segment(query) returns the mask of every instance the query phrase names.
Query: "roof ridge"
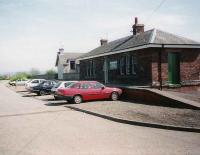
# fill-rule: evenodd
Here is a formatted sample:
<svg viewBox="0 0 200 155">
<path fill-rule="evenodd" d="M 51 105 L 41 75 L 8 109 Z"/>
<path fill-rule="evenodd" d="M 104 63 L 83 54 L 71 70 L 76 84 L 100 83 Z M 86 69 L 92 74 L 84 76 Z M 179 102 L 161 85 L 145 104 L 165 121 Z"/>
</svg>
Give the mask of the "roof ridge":
<svg viewBox="0 0 200 155">
<path fill-rule="evenodd" d="M 155 39 L 157 30 L 155 28 L 151 30 L 153 31 L 150 38 L 149 43 L 153 43 Z"/>
</svg>

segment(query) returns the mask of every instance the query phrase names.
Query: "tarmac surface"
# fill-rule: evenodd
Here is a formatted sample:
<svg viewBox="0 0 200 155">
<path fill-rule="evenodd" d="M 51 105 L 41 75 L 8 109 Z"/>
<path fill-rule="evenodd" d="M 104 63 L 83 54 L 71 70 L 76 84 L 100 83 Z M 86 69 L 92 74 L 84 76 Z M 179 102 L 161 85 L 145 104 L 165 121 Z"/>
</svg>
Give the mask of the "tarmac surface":
<svg viewBox="0 0 200 155">
<path fill-rule="evenodd" d="M 44 101 L 17 93 L 4 86 L 4 83 L 0 83 L 0 155 L 52 155 L 81 154 L 85 155 L 92 154 L 103 154 L 107 155 L 114 154 L 131 154 L 146 155 L 150 154 L 155 155 L 159 154 L 166 155 L 170 154 L 191 155 L 198 155 L 200 151 L 200 134 L 187 132 L 173 131 L 135 126 L 117 123 L 97 117 L 71 110 L 65 107 L 67 104 L 61 103 L 56 106 L 48 103 L 50 101 Z"/>
</svg>

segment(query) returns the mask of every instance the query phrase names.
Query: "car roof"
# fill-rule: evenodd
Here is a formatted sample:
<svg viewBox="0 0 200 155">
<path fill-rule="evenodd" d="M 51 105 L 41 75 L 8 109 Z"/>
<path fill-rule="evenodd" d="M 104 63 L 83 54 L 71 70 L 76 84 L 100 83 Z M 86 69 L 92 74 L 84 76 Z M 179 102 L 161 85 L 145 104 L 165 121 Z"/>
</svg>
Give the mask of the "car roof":
<svg viewBox="0 0 200 155">
<path fill-rule="evenodd" d="M 33 80 L 46 80 L 44 79 L 30 79 Z"/>
<path fill-rule="evenodd" d="M 80 82 L 78 81 L 59 81 L 63 83 L 74 82 Z"/>
<path fill-rule="evenodd" d="M 95 83 L 99 81 L 80 81 L 78 82 L 82 84 L 83 83 Z"/>
</svg>

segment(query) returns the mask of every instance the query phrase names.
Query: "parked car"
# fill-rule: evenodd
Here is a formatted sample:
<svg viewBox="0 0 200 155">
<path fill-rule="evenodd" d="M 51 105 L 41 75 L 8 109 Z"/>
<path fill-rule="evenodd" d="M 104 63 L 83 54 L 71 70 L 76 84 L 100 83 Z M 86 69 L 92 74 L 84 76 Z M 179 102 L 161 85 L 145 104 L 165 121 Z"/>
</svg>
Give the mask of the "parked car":
<svg viewBox="0 0 200 155">
<path fill-rule="evenodd" d="M 39 85 L 41 82 L 46 81 L 45 79 L 33 79 L 29 81 L 25 84 L 25 88 L 29 91 L 30 91 L 32 87 Z"/>
<path fill-rule="evenodd" d="M 15 85 L 16 83 L 16 87 L 18 85 L 22 86 L 26 84 L 29 80 L 27 79 L 18 79 L 20 80 L 16 80 Z"/>
<path fill-rule="evenodd" d="M 107 87 L 100 83 L 96 81 L 79 81 L 81 82 L 77 82 L 71 85 L 67 88 L 62 88 L 58 89 L 58 94 L 56 94 L 63 97 L 68 101 L 72 101 L 77 104 L 81 103 L 84 101 L 94 100 L 107 99 L 118 100 L 121 94 L 122 94 L 122 90 L 118 88 L 115 88 Z"/>
<path fill-rule="evenodd" d="M 19 79 L 15 81 L 10 81 L 9 84 L 13 86 L 20 86 L 21 84 L 21 86 L 26 84 L 29 80 L 27 79 Z"/>
<path fill-rule="evenodd" d="M 17 85 L 16 84 L 16 81 L 9 81 L 9 84 L 13 86 Z"/>
<path fill-rule="evenodd" d="M 62 81 L 58 82 L 55 86 L 52 87 L 51 92 L 53 96 L 54 94 L 54 98 L 57 99 L 55 100 L 62 99 L 64 98 L 58 95 L 57 94 L 57 90 L 61 88 L 66 88 L 75 83 L 75 82 L 79 82 L 77 81 Z"/>
<path fill-rule="evenodd" d="M 38 95 L 42 95 L 40 96 L 44 95 L 51 94 L 51 90 L 54 85 L 56 85 L 56 82 L 55 81 L 47 80 L 46 81 L 42 81 L 39 85 L 35 86 L 34 86 L 30 88 L 29 89 L 30 92 L 35 93 Z"/>
</svg>

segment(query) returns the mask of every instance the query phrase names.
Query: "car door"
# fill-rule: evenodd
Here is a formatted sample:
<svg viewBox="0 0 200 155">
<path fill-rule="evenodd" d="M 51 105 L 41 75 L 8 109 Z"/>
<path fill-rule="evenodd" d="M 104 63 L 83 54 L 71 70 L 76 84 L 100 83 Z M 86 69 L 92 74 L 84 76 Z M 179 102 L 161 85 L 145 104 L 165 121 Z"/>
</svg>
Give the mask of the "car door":
<svg viewBox="0 0 200 155">
<path fill-rule="evenodd" d="M 37 86 L 39 84 L 39 80 L 33 80 L 31 83 L 31 87 Z"/>
<path fill-rule="evenodd" d="M 84 95 L 87 99 L 88 100 L 96 100 L 101 99 L 101 87 L 96 87 L 95 83 L 93 82 L 89 83 L 91 82 L 86 83 L 82 84 L 81 88 L 84 94 Z"/>
<path fill-rule="evenodd" d="M 94 99 L 104 99 L 105 97 L 104 98 L 102 91 L 103 93 L 103 90 L 104 86 L 98 82 L 93 82 L 91 85 L 91 95 L 92 95 Z"/>
<path fill-rule="evenodd" d="M 92 100 L 91 90 L 89 89 L 90 87 L 89 83 L 82 83 L 80 87 L 79 92 L 82 96 L 84 100 Z"/>
</svg>

